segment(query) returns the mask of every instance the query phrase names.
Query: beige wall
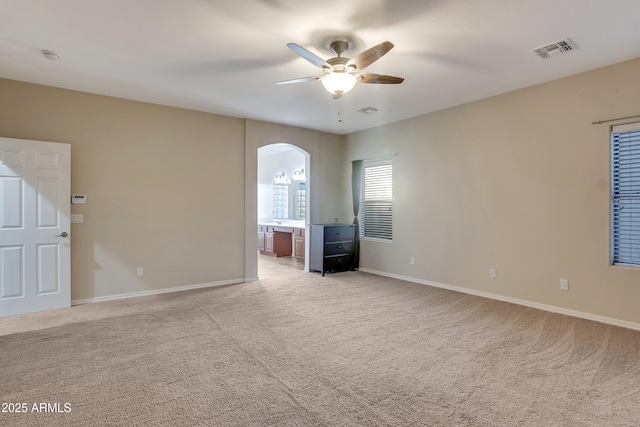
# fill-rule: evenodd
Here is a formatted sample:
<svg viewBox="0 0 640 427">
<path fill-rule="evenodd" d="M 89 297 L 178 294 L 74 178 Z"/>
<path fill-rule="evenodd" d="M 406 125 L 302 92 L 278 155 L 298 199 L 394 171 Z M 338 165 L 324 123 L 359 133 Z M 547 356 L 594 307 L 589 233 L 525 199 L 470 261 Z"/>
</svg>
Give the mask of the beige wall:
<svg viewBox="0 0 640 427">
<path fill-rule="evenodd" d="M 72 212 L 85 214 L 85 223 L 72 225 L 72 300 L 79 300 L 186 285 L 247 280 L 257 277 L 256 225 L 257 147 L 281 141 L 300 147 L 310 154 L 310 222 L 351 222 L 350 160 L 389 157 L 394 159 L 394 239 L 392 243 L 363 241 L 361 267 L 369 270 L 537 303 L 639 324 L 640 270 L 609 266 L 609 125 L 592 125 L 590 121 L 639 114 L 640 86 L 635 83 L 640 72 L 640 59 L 343 137 L 319 132 L 251 120 L 244 120 L 0 79 L 0 136 L 71 143 L 72 151 L 72 192 L 88 195 L 87 206 L 72 206 Z M 569 292 L 558 290 L 561 277 L 571 280 Z M 497 268 L 498 279 L 488 279 L 488 268 Z M 145 277 L 134 277 L 137 266 L 145 267 Z"/>
<path fill-rule="evenodd" d="M 72 155 L 71 193 L 86 194 L 88 202 L 85 206 L 72 205 L 72 213 L 84 213 L 84 223 L 71 225 L 72 261 L 72 301 L 212 282 L 242 281 L 244 277 L 244 120 L 5 80 L 0 80 L 0 136 L 70 143 Z M 144 277 L 135 277 L 138 266 L 144 267 Z"/>
<path fill-rule="evenodd" d="M 592 121 L 640 114 L 639 59 L 347 136 L 346 160 L 392 157 L 394 161 L 394 238 L 392 243 L 362 242 L 361 268 L 537 303 L 640 324 L 640 270 L 609 266 L 609 125 L 591 125 Z M 570 279 L 569 292 L 559 290 L 560 278 Z M 345 179 L 345 205 L 350 203 L 350 181 Z M 489 268 L 497 268 L 497 279 L 489 279 Z M 413 255 L 415 266 L 408 262 Z M 351 168 L 345 163 L 345 174 Z"/>
<path fill-rule="evenodd" d="M 88 202 L 85 206 L 72 205 L 72 213 L 84 213 L 84 223 L 71 225 L 72 261 L 72 301 L 97 299 L 137 292 L 154 291 L 183 286 L 251 280 L 257 277 L 257 252 L 256 241 L 257 147 L 275 142 L 288 142 L 310 153 L 310 217 L 313 222 L 333 221 L 344 209 L 341 196 L 343 177 L 343 148 L 342 137 L 304 129 L 228 117 L 0 79 L 0 136 L 69 143 L 72 150 L 71 193 L 86 194 Z M 136 277 L 136 267 L 144 267 L 144 277 Z"/>
</svg>

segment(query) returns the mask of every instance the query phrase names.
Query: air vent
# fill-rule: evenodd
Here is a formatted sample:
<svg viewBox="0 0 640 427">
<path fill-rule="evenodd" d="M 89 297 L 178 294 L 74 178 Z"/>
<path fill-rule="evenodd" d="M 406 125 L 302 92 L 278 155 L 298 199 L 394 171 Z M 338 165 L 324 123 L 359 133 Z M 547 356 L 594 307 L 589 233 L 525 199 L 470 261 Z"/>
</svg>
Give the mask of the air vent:
<svg viewBox="0 0 640 427">
<path fill-rule="evenodd" d="M 366 114 L 371 114 L 377 112 L 378 110 L 377 108 L 369 106 L 365 107 L 364 107 L 356 111 Z"/>
<path fill-rule="evenodd" d="M 577 49 L 577 47 L 571 39 L 567 38 L 568 39 L 563 40 L 541 47 L 531 50 L 532 53 L 541 58 L 545 59 L 560 55 L 565 54 Z"/>
</svg>

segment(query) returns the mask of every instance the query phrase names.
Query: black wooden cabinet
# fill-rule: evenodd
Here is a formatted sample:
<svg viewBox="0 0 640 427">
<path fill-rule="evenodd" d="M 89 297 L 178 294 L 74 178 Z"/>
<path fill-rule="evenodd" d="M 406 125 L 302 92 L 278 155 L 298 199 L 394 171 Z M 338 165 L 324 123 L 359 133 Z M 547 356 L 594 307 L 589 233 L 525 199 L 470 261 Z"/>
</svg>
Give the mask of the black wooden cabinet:
<svg viewBox="0 0 640 427">
<path fill-rule="evenodd" d="M 324 277 L 325 272 L 352 270 L 354 269 L 355 228 L 353 224 L 312 224 L 310 227 L 310 252 L 309 267 L 311 271 L 320 271 Z"/>
</svg>

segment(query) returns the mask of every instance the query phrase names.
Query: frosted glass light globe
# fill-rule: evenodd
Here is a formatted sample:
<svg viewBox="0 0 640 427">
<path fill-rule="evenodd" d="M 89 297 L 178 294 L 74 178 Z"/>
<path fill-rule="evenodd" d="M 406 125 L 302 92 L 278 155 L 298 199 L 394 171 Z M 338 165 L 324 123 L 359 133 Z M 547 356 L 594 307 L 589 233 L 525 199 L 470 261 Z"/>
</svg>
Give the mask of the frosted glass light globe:
<svg viewBox="0 0 640 427">
<path fill-rule="evenodd" d="M 333 72 L 335 73 L 328 74 L 322 77 L 321 81 L 323 85 L 327 91 L 333 94 L 343 94 L 348 92 L 353 89 L 353 88 L 357 82 L 357 78 L 352 74 L 341 72 Z"/>
</svg>

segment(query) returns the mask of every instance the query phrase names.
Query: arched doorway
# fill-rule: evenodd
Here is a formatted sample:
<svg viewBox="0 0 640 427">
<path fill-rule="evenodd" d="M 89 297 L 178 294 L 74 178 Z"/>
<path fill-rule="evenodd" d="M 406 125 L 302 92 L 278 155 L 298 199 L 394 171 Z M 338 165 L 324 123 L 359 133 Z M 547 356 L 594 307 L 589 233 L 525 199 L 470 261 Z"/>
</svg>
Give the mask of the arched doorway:
<svg viewBox="0 0 640 427">
<path fill-rule="evenodd" d="M 307 227 L 310 222 L 310 199 L 308 190 L 310 186 L 310 156 L 308 152 L 292 144 L 284 143 L 275 143 L 259 147 L 257 155 L 257 209 L 258 249 L 263 256 L 287 257 L 297 266 L 303 267 L 308 272 L 308 250 Z"/>
</svg>

